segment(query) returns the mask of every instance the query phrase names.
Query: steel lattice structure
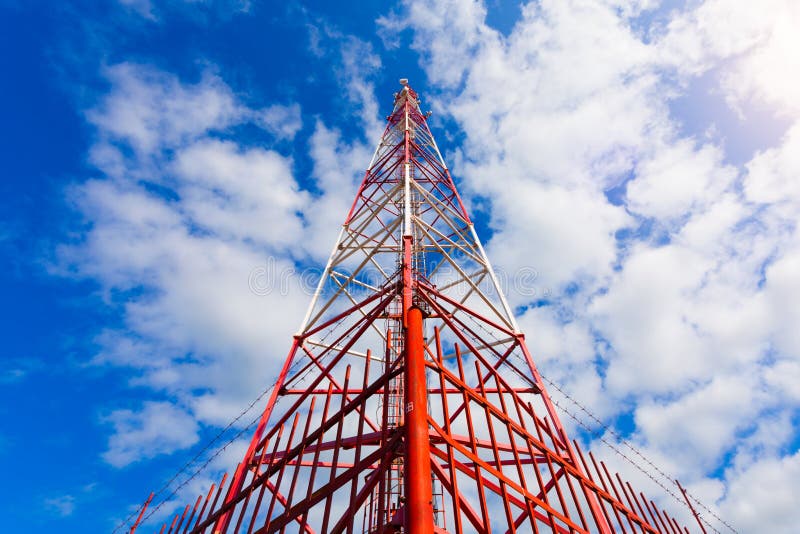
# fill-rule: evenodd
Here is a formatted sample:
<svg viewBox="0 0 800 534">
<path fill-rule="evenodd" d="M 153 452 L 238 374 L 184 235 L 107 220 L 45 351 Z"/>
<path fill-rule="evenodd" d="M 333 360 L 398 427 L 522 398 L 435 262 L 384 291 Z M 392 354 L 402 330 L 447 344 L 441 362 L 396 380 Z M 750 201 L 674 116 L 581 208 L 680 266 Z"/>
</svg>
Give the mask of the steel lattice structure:
<svg viewBox="0 0 800 534">
<path fill-rule="evenodd" d="M 403 79 L 391 115 L 331 254 L 306 315 L 289 352 L 245 456 L 235 473 L 178 513 L 162 532 L 350 533 L 575 532 L 690 532 L 652 502 L 568 439 L 496 277 L 423 114 L 415 91 Z"/>
</svg>

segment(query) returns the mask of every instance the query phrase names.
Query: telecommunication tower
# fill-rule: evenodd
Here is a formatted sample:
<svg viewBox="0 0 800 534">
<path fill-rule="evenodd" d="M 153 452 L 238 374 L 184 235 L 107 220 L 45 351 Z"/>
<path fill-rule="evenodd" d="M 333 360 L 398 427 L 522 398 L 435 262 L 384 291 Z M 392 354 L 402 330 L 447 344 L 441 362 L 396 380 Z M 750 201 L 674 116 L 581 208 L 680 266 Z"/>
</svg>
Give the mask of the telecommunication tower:
<svg viewBox="0 0 800 534">
<path fill-rule="evenodd" d="M 233 473 L 174 516 L 161 530 L 170 533 L 271 533 L 275 532 L 388 534 L 393 533 L 532 533 L 690 532 L 672 517 L 568 438 L 492 267 L 420 107 L 419 95 L 403 79 L 385 128 L 319 282 L 242 462 Z"/>
</svg>

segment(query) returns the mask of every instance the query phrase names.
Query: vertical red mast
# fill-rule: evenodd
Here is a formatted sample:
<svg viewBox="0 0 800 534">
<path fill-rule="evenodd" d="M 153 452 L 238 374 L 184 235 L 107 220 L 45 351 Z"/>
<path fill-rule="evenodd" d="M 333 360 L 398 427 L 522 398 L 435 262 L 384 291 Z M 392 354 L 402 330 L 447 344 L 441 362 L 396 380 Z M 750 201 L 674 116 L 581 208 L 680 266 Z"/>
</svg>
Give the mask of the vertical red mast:
<svg viewBox="0 0 800 534">
<path fill-rule="evenodd" d="M 244 458 L 228 484 L 223 481 L 176 516 L 167 532 L 241 532 L 265 534 L 274 532 L 387 534 L 391 533 L 532 532 L 538 533 L 685 532 L 683 527 L 589 454 L 587 458 L 562 426 L 491 265 L 430 130 L 417 93 L 403 79 L 386 126 Z"/>
<path fill-rule="evenodd" d="M 425 365 L 423 325 L 423 311 L 416 306 L 407 311 L 408 323 L 406 334 L 406 351 L 405 374 L 406 378 L 405 435 L 405 494 L 407 510 L 404 519 L 404 526 L 407 532 L 413 532 L 421 534 L 434 534 L 434 518 L 432 499 L 429 436 L 427 420 L 427 393 Z"/>
<path fill-rule="evenodd" d="M 405 429 L 404 476 L 406 509 L 403 524 L 406 531 L 422 534 L 434 534 L 434 521 L 431 484 L 430 453 L 427 418 L 427 387 L 425 365 L 423 322 L 422 310 L 413 304 L 414 282 L 412 259 L 414 243 L 411 215 L 413 209 L 411 195 L 411 131 L 409 87 L 404 84 L 403 91 L 406 95 L 404 106 L 404 182 L 403 221 L 402 302 L 405 332 L 405 406 L 404 425 Z"/>
</svg>

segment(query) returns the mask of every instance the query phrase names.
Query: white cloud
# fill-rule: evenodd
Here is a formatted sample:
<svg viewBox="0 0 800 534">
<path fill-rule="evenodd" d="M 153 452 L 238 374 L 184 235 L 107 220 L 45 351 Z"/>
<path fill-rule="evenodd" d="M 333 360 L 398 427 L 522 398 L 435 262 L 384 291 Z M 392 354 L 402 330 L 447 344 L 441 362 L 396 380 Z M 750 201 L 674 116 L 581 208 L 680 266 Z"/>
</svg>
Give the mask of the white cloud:
<svg viewBox="0 0 800 534">
<path fill-rule="evenodd" d="M 528 4 L 508 40 L 483 24 L 484 10 L 475 2 L 447 3 L 428 2 L 409 6 L 408 23 L 415 29 L 415 44 L 425 57 L 427 75 L 446 90 L 433 106 L 454 116 L 467 135 L 461 151 L 450 157 L 467 193 L 490 198 L 495 236 L 489 245 L 490 257 L 508 271 L 526 265 L 537 268 L 544 285 L 560 285 L 582 275 L 601 276 L 608 274 L 615 257 L 614 233 L 631 222 L 622 208 L 607 203 L 603 190 L 618 183 L 630 167 L 635 150 L 649 136 L 658 135 L 664 121 L 649 106 L 655 78 L 642 71 L 651 52 L 604 6 L 587 4 L 567 7 L 561 3 Z M 464 69 L 463 75 L 453 72 L 443 76 L 439 64 Z M 460 12 L 455 21 L 446 14 Z"/>
<path fill-rule="evenodd" d="M 209 70 L 205 71 L 198 83 L 184 84 L 175 76 L 145 65 L 122 63 L 106 67 L 105 74 L 112 88 L 101 104 L 87 113 L 87 117 L 103 138 L 113 143 L 121 142 L 129 145 L 142 160 L 148 155 L 158 155 L 161 151 L 181 146 L 213 131 L 222 131 L 236 124 L 252 122 L 281 138 L 291 138 L 300 129 L 299 107 L 295 104 L 288 106 L 273 105 L 260 109 L 252 109 L 242 104 L 230 88 L 220 77 Z M 108 149 L 101 144 L 93 150 Z"/>
<path fill-rule="evenodd" d="M 466 67 L 465 54 L 476 49 L 480 45 L 481 33 L 489 34 L 482 23 L 486 13 L 484 5 L 480 2 L 412 2 L 406 4 L 409 13 L 378 19 L 378 23 L 388 32 L 397 31 L 410 26 L 414 29 L 414 47 L 426 54 L 426 59 L 429 63 L 426 72 L 433 83 L 446 87 L 457 87 L 461 81 Z"/>
<path fill-rule="evenodd" d="M 346 36 L 339 48 L 341 63 L 337 77 L 340 83 L 346 90 L 346 94 L 351 105 L 355 106 L 354 112 L 358 112 L 358 130 L 363 130 L 367 144 L 376 143 L 386 125 L 379 118 L 380 109 L 376 98 L 374 84 L 370 79 L 381 67 L 380 57 L 374 52 L 370 44 L 352 36 Z M 368 160 L 359 162 L 362 167 L 366 167 Z"/>
<path fill-rule="evenodd" d="M 751 373 L 731 376 L 717 376 L 709 383 L 666 405 L 659 401 L 644 402 L 635 409 L 636 425 L 650 446 L 671 457 L 676 465 L 680 465 L 682 471 L 678 476 L 713 470 L 721 457 L 735 442 L 736 433 L 749 427 L 764 405 L 765 396 L 758 383 L 758 377 Z"/>
<path fill-rule="evenodd" d="M 608 338 L 615 354 L 611 360 L 607 376 L 608 386 L 620 393 L 632 391 L 650 391 L 663 392 L 687 386 L 687 381 L 706 375 L 710 362 L 705 361 L 705 347 L 692 321 L 690 303 L 686 298 L 697 289 L 698 280 L 710 266 L 706 259 L 694 252 L 679 247 L 643 248 L 631 255 L 622 272 L 614 279 L 607 293 L 593 302 L 590 311 L 600 329 Z"/>
<path fill-rule="evenodd" d="M 183 214 L 189 217 L 193 224 L 225 240 L 245 237 L 255 240 L 258 244 L 278 248 L 293 245 L 302 231 L 302 221 L 295 215 L 307 205 L 307 194 L 300 192 L 292 174 L 291 161 L 275 152 L 256 149 L 241 150 L 235 143 L 216 140 L 205 140 L 186 147 L 176 154 L 173 169 L 179 181 L 177 189 Z"/>
<path fill-rule="evenodd" d="M 800 322 L 800 309 L 797 304 L 800 293 L 800 249 L 795 249 L 771 265 L 766 272 L 767 283 L 765 292 L 767 301 L 773 316 L 775 332 L 775 341 L 778 349 L 781 353 L 800 360 L 800 332 L 797 327 Z"/>
<path fill-rule="evenodd" d="M 643 215 L 665 220 L 675 219 L 702 210 L 721 197 L 722 193 L 730 186 L 737 173 L 735 169 L 722 165 L 722 152 L 717 148 L 707 145 L 696 149 L 691 140 L 682 139 L 656 151 L 654 155 L 638 164 L 636 178 L 628 184 L 627 195 L 627 205 L 631 210 Z"/>
<path fill-rule="evenodd" d="M 105 176 L 74 185 L 69 198 L 91 224 L 78 242 L 61 247 L 59 253 L 63 267 L 74 274 L 96 280 L 110 304 L 122 313 L 124 328 L 102 332 L 97 339 L 101 349 L 94 363 L 129 367 L 136 373 L 131 381 L 179 398 L 188 411 L 165 413 L 177 421 L 173 433 L 162 434 L 149 418 L 160 415 L 148 403 L 142 411 L 117 411 L 108 418 L 114 430 L 105 459 L 116 466 L 194 444 L 199 421 L 223 425 L 268 384 L 290 344 L 290 336 L 302 316 L 307 297 L 299 288 L 293 259 L 306 253 L 295 247 L 305 231 L 302 213 L 309 207 L 309 195 L 300 189 L 293 175 L 291 158 L 269 149 L 246 146 L 219 138 L 231 128 L 252 121 L 278 142 L 295 136 L 301 123 L 299 106 L 274 104 L 260 109 L 247 107 L 219 77 L 207 71 L 196 84 L 186 84 L 170 74 L 142 65 L 122 64 L 105 69 L 112 89 L 86 116 L 97 129 L 97 139 L 91 150 L 91 160 Z M 251 288 L 253 273 L 260 269 L 267 287 Z"/>
<path fill-rule="evenodd" d="M 602 418 L 615 413 L 619 410 L 614 399 L 609 397 L 604 390 L 602 380 L 598 374 L 596 353 L 598 349 L 590 324 L 580 318 L 566 322 L 561 320 L 547 307 L 531 308 L 517 318 L 522 331 L 529 334 L 526 338 L 527 345 L 540 371 L 545 379 L 553 382 L 584 406 L 590 406 L 593 414 Z M 572 406 L 571 402 L 565 398 L 561 392 L 551 387 L 549 392 L 552 397 L 566 406 Z M 559 309 L 566 312 L 577 303 L 566 300 L 559 303 Z M 567 417 L 561 422 L 569 428 L 574 428 L 574 421 Z"/>
<path fill-rule="evenodd" d="M 345 35 L 321 20 L 309 27 L 318 54 L 327 56 L 334 66 L 334 75 L 346 98 L 347 102 L 337 99 L 334 110 L 331 115 L 344 114 L 354 127 L 344 132 L 328 125 L 327 117 L 322 117 L 317 120 L 309 142 L 309 156 L 313 165 L 311 176 L 321 193 L 312 200 L 305 212 L 305 220 L 308 225 L 303 244 L 313 258 L 320 266 L 324 266 L 340 228 L 351 206 L 356 192 L 385 126 L 379 119 L 379 106 L 375 95 L 374 78 L 381 65 L 380 58 L 368 43 L 349 35 Z"/>
<path fill-rule="evenodd" d="M 309 36 L 309 49 L 312 54 L 329 62 L 337 92 L 347 99 L 333 101 L 330 117 L 343 116 L 353 124 L 354 128 L 351 133 L 360 143 L 375 144 L 386 126 L 380 118 L 380 112 L 375 93 L 374 80 L 382 68 L 381 59 L 370 42 L 342 32 L 323 18 L 313 18 L 306 25 Z M 360 166 L 365 168 L 369 161 L 360 161 Z"/>
<path fill-rule="evenodd" d="M 234 128 L 249 123 L 259 126 L 276 143 L 292 139 L 303 126 L 299 104 L 251 107 L 209 68 L 196 83 L 187 83 L 170 74 L 150 67 L 125 63 L 105 69 L 111 89 L 86 116 L 98 132 L 89 159 L 105 176 L 73 186 L 69 197 L 91 225 L 79 241 L 59 249 L 63 269 L 98 281 L 109 304 L 121 311 L 124 328 L 106 330 L 96 337 L 101 349 L 93 363 L 131 368 L 131 385 L 144 386 L 179 400 L 180 410 L 161 414 L 175 419 L 174 430 L 160 431 L 154 403 L 145 403 L 140 410 L 116 410 L 107 419 L 113 430 L 104 459 L 116 467 L 192 445 L 197 439 L 198 424 L 225 425 L 274 379 L 310 297 L 295 264 L 310 255 L 323 262 L 373 149 L 360 139 L 344 141 L 341 133 L 318 121 L 311 139 L 312 176 L 321 194 L 303 191 L 294 176 L 292 157 L 276 150 L 244 145 L 229 139 Z M 355 123 L 372 137 L 380 128 L 371 76 L 381 62 L 365 42 L 332 31 L 332 59 L 351 89 L 347 96 Z"/>
<path fill-rule="evenodd" d="M 796 97 L 800 92 L 800 57 L 793 52 L 800 44 L 796 30 L 800 22 L 800 6 L 795 2 L 783 2 L 773 13 L 776 17 L 770 23 L 769 35 L 759 45 L 735 64 L 732 69 L 724 74 L 721 85 L 728 95 L 732 105 L 737 106 L 753 101 L 767 104 L 780 115 L 797 118 L 800 114 L 800 105 Z"/>
<path fill-rule="evenodd" d="M 549 375 L 605 417 L 635 406 L 634 440 L 668 468 L 691 480 L 692 489 L 720 508 L 744 531 L 759 531 L 748 518 L 746 495 L 737 489 L 757 465 L 794 462 L 779 456 L 796 433 L 788 414 L 796 413 L 797 393 L 791 385 L 800 356 L 799 317 L 791 303 L 797 300 L 799 193 L 796 126 L 790 129 L 779 146 L 766 148 L 745 165 L 734 166 L 722 147 L 683 136 L 669 105 L 696 77 L 704 74 L 718 97 L 743 114 L 752 114 L 761 102 L 777 117 L 796 117 L 796 57 L 789 28 L 798 15 L 795 3 L 775 1 L 767 5 L 711 0 L 661 14 L 648 29 L 648 10 L 658 7 L 648 2 L 530 2 L 507 38 L 487 26 L 482 2 L 407 2 L 405 11 L 378 21 L 385 41 L 409 27 L 429 79 L 435 86 L 435 109 L 449 115 L 463 131 L 464 141 L 448 158 L 470 202 L 487 209 L 493 234 L 487 248 L 494 263 L 507 272 L 528 264 L 536 268 L 541 284 L 555 292 L 546 305 L 530 309 L 520 318 L 535 356 Z M 789 531 L 794 512 L 777 504 L 773 531 Z M 516 305 L 526 305 L 529 295 L 510 295 Z M 737 464 L 720 477 L 715 468 Z M 791 495 L 789 477 L 779 483 Z"/>
<path fill-rule="evenodd" d="M 176 146 L 193 139 L 212 129 L 227 128 L 241 117 L 243 109 L 238 106 L 229 87 L 216 76 L 207 72 L 197 85 L 184 85 L 175 77 L 146 66 L 123 63 L 106 68 L 106 76 L 112 85 L 112 91 L 98 108 L 89 111 L 87 117 L 105 137 L 127 143 L 140 155 Z"/>
<path fill-rule="evenodd" d="M 256 123 L 267 131 L 271 133 L 279 139 L 293 139 L 302 126 L 302 122 L 300 106 L 296 103 L 289 106 L 274 105 L 254 112 L 253 116 Z"/>
<path fill-rule="evenodd" d="M 654 7 L 650 2 L 531 2 L 507 39 L 488 26 L 482 2 L 409 2 L 405 11 L 379 20 L 386 43 L 409 27 L 434 91 L 421 96 L 463 128 L 464 143 L 447 157 L 472 205 L 486 206 L 493 235 L 488 245 L 490 258 L 507 273 L 528 265 L 539 271 L 538 284 L 555 292 L 549 305 L 529 309 L 521 318 L 534 354 L 550 375 L 600 415 L 610 417 L 636 402 L 634 439 L 668 467 L 695 478 L 691 486 L 713 501 L 741 528 L 757 532 L 745 487 L 771 482 L 791 495 L 797 456 L 780 457 L 794 430 L 782 433 L 799 400 L 792 377 L 798 374 L 798 246 L 797 125 L 786 135 L 781 146 L 764 149 L 741 169 L 728 165 L 722 148 L 681 136 L 667 104 L 697 75 L 710 71 L 723 99 L 743 110 L 753 101 L 764 101 L 785 117 L 796 114 L 795 62 L 788 30 L 795 8 L 775 1 L 770 7 L 712 0 L 670 15 L 668 24 L 648 31 L 634 30 L 631 19 Z M 82 242 L 62 249 L 63 261 L 81 275 L 98 279 L 109 302 L 122 311 L 126 330 L 102 332 L 97 362 L 131 367 L 135 381 L 180 400 L 168 410 L 151 401 L 138 410 L 116 410 L 106 419 L 115 430 L 104 458 L 116 466 L 192 445 L 201 423 L 223 424 L 268 383 L 283 355 L 307 299 L 299 290 L 256 296 L 247 285 L 250 274 L 272 254 L 276 272 L 289 272 L 296 259 L 324 261 L 381 128 L 373 79 L 382 62 L 371 46 L 319 23 L 312 28 L 312 44 L 320 55 L 328 54 L 345 93 L 339 104 L 358 127 L 344 132 L 319 118 L 309 142 L 316 193 L 303 191 L 292 174 L 292 158 L 276 150 L 247 146 L 220 138 L 246 122 L 260 127 L 277 143 L 292 139 L 303 127 L 298 104 L 252 107 L 209 68 L 195 84 L 146 66 L 125 64 L 108 67 L 109 94 L 86 115 L 98 132 L 89 160 L 105 176 L 76 186 L 71 197 L 91 224 Z M 755 501 L 775 512 L 773 531 L 789 531 L 793 510 L 760 494 Z M 734 456 L 722 478 L 712 470 Z M 514 305 L 528 304 L 528 295 L 511 295 Z"/>
<path fill-rule="evenodd" d="M 722 513 L 741 532 L 794 532 L 800 518 L 795 497 L 800 491 L 800 452 L 783 457 L 773 458 L 763 458 L 742 471 L 731 476 L 727 494 L 720 504 Z"/>
<path fill-rule="evenodd" d="M 746 197 L 754 202 L 767 203 L 790 201 L 796 203 L 800 202 L 800 124 L 795 124 L 786 134 L 781 145 L 758 153 L 747 165 L 747 175 L 744 186 Z"/>
<path fill-rule="evenodd" d="M 317 263 L 323 266 L 330 253 L 338 231 L 351 207 L 357 189 L 374 150 L 367 143 L 357 140 L 346 142 L 341 131 L 327 127 L 324 122 L 318 121 L 311 137 L 309 154 L 313 163 L 312 175 L 321 191 L 321 195 L 313 200 L 306 213 L 306 220 L 309 226 L 304 245 Z"/>
<path fill-rule="evenodd" d="M 115 410 L 102 419 L 114 427 L 115 433 L 109 441 L 108 450 L 103 453 L 104 460 L 116 467 L 123 467 L 137 461 L 191 446 L 198 441 L 198 424 L 193 416 L 169 402 L 145 402 L 140 412 L 126 409 Z"/>
<path fill-rule="evenodd" d="M 492 198 L 493 224 L 496 231 L 488 247 L 488 253 L 493 262 L 510 272 L 526 267 L 533 267 L 540 275 L 539 281 L 544 288 L 555 288 L 577 278 L 609 275 L 615 257 L 614 232 L 629 220 L 624 211 L 607 203 L 601 193 L 584 189 L 542 184 L 519 177 L 506 183 L 496 183 L 496 189 L 483 189 Z M 510 297 L 513 303 L 520 299 L 513 293 Z M 566 212 L 572 216 L 561 218 Z"/>
<path fill-rule="evenodd" d="M 61 517 L 69 517 L 74 513 L 76 506 L 74 495 L 64 495 L 45 499 L 44 504 L 45 508 L 55 514 Z"/>
<path fill-rule="evenodd" d="M 796 404 L 800 404 L 800 362 L 793 360 L 781 360 L 765 371 L 765 379 L 769 387 L 775 391 L 780 392 L 779 397 L 787 399 Z"/>
<path fill-rule="evenodd" d="M 277 255 L 272 263 L 266 263 L 269 250 L 284 249 L 300 231 L 291 206 L 269 201 L 256 189 L 270 187 L 278 200 L 282 189 L 273 183 L 252 182 L 253 194 L 243 206 L 237 203 L 239 192 L 234 185 L 213 181 L 203 189 L 197 182 L 182 182 L 194 192 L 184 201 L 174 203 L 136 188 L 132 191 L 110 181 L 87 182 L 81 189 L 80 209 L 93 217 L 94 227 L 80 246 L 67 249 L 63 257 L 72 259 L 81 275 L 96 278 L 110 294 L 136 292 L 120 300 L 131 335 L 111 332 L 98 339 L 104 347 L 102 360 L 143 369 L 141 381 L 176 393 L 196 388 L 209 388 L 244 402 L 261 389 L 288 347 L 290 334 L 297 325 L 307 297 L 296 286 L 297 280 L 282 293 L 278 285 L 282 273 L 289 273 L 293 263 Z M 255 269 L 269 267 L 267 282 L 275 286 L 269 294 L 255 294 L 248 283 Z M 236 219 L 209 201 L 206 212 L 201 212 L 202 198 L 223 194 L 227 206 L 240 211 Z M 249 177 L 232 172 L 229 179 L 250 178 L 270 169 L 262 164 L 248 168 Z M 282 208 L 288 224 L 271 223 L 270 216 L 279 217 Z M 262 199 L 260 210 L 252 211 L 252 199 Z M 257 164 L 263 153 L 244 156 Z M 212 216 L 216 207 L 222 214 L 217 220 Z M 291 199 L 291 188 L 287 183 L 284 190 Z M 221 157 L 239 157 L 223 151 Z M 275 309 L 285 310 L 285 314 L 270 313 Z M 242 368 L 242 375 L 229 371 Z"/>
<path fill-rule="evenodd" d="M 796 75 L 800 60 L 792 51 L 800 45 L 795 29 L 800 21 L 800 7 L 792 0 L 771 0 L 759 3 L 739 2 L 728 0 L 708 0 L 670 20 L 659 51 L 664 61 L 686 74 L 695 75 L 708 70 L 717 70 L 720 82 L 719 88 L 733 108 L 742 113 L 750 113 L 753 104 L 758 102 L 768 104 L 776 114 L 797 118 L 799 110 L 796 97 L 800 89 L 800 77 Z"/>
</svg>

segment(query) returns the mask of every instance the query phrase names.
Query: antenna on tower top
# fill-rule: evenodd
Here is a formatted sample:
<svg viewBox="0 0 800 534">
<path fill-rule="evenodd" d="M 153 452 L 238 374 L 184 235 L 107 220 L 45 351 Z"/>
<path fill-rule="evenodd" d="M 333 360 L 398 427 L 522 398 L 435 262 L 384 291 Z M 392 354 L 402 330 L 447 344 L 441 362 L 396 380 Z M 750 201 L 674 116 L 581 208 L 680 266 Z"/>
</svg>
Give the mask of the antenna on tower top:
<svg viewBox="0 0 800 534">
<path fill-rule="evenodd" d="M 404 86 L 407 86 L 408 84 L 408 79 L 406 78 L 400 78 L 399 83 Z"/>
</svg>

